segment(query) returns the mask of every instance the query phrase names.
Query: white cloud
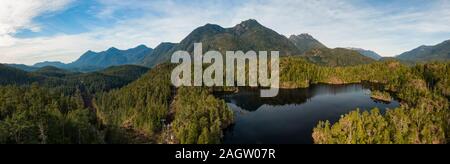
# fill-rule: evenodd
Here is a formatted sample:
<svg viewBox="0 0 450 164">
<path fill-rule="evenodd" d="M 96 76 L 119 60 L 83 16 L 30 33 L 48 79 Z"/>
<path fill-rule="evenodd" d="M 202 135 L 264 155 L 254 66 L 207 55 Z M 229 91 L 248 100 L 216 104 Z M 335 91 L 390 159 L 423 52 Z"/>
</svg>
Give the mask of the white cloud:
<svg viewBox="0 0 450 164">
<path fill-rule="evenodd" d="M 223 24 L 227 24 L 220 20 L 219 15 L 223 15 L 222 10 L 213 5 L 206 8 L 199 6 L 180 6 L 170 1 L 159 1 L 137 6 L 131 6 L 137 0 L 125 1 L 118 1 L 110 0 L 104 10 L 99 16 L 108 19 L 113 15 L 115 10 L 122 8 L 142 9 L 144 8 L 165 16 L 163 17 L 147 14 L 141 18 L 126 20 L 121 20 L 118 24 L 113 27 L 101 28 L 92 29 L 90 32 L 72 35 L 60 35 L 49 37 L 43 37 L 27 39 L 15 39 L 15 44 L 8 46 L 0 47 L 1 56 L 0 63 L 17 63 L 33 64 L 44 60 L 70 62 L 75 60 L 83 53 L 88 50 L 101 51 L 113 46 L 121 49 L 125 49 L 136 46 L 139 44 L 145 44 L 149 46 L 154 47 L 163 42 L 178 42 L 191 32 L 192 30 L 209 22 Z"/>
<path fill-rule="evenodd" d="M 39 27 L 32 22 L 33 18 L 45 12 L 57 11 L 67 5 L 71 0 L 2 0 L 0 3 L 0 47 L 5 46 L 10 46 L 14 44 L 16 40 L 11 35 L 15 33 L 18 29 L 27 28 L 34 31 L 39 30 Z"/>
<path fill-rule="evenodd" d="M 13 38 L 9 34 L 20 28 L 26 27 L 30 28 L 34 25 L 31 18 L 44 12 L 57 10 L 67 4 L 68 0 L 60 0 L 58 5 L 48 8 L 33 0 L 29 0 L 36 3 L 26 9 L 15 7 L 21 11 L 34 9 L 33 12 L 19 16 L 21 20 L 8 20 L 4 18 L 12 19 L 0 7 L 0 34 L 6 34 L 0 36 L 0 62 L 11 62 L 31 64 L 42 60 L 59 60 L 65 62 L 72 62 L 88 49 L 99 51 L 112 46 L 124 49 L 145 43 L 153 48 L 161 42 L 178 42 L 196 27 L 209 23 L 215 23 L 226 27 L 230 27 L 246 19 L 254 18 L 264 25 L 286 35 L 305 33 L 309 33 L 330 47 L 357 47 L 374 50 L 386 56 L 392 56 L 411 49 L 423 44 L 434 44 L 450 38 L 450 2 L 445 0 L 432 1 L 430 7 L 419 7 L 411 9 L 404 9 L 394 6 L 381 9 L 368 5 L 361 5 L 357 3 L 362 1 L 322 0 L 261 0 L 241 1 L 239 5 L 229 6 L 226 0 L 205 1 L 179 4 L 172 0 L 156 1 L 132 0 L 97 0 L 104 5 L 102 12 L 97 13 L 100 18 L 114 18 L 114 13 L 119 10 L 138 10 L 144 12 L 141 17 L 127 20 L 119 20 L 115 26 L 104 28 L 96 28 L 86 33 L 71 35 L 63 35 L 26 39 Z"/>
</svg>

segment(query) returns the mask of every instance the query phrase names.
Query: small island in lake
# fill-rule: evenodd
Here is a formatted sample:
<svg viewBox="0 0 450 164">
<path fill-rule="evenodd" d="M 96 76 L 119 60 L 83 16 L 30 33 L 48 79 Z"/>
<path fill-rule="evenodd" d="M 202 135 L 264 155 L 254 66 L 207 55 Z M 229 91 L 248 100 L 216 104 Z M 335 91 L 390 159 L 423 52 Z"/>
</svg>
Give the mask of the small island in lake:
<svg viewBox="0 0 450 164">
<path fill-rule="evenodd" d="M 372 91 L 371 96 L 372 99 L 385 102 L 392 102 L 393 100 L 392 96 L 387 92 L 379 91 Z"/>
</svg>

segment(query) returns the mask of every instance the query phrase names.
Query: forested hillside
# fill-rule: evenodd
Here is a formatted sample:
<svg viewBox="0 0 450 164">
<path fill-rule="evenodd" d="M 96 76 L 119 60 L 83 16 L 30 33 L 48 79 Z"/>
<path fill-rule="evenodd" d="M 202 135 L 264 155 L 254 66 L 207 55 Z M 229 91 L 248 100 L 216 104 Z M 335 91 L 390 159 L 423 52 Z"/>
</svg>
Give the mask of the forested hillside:
<svg viewBox="0 0 450 164">
<path fill-rule="evenodd" d="M 306 52 L 303 56 L 311 62 L 324 66 L 330 66 L 334 67 L 339 66 L 351 66 L 358 65 L 367 64 L 375 62 L 375 60 L 371 58 L 361 55 L 358 51 L 341 48 L 330 49 L 328 48 L 317 48 Z"/>
<path fill-rule="evenodd" d="M 413 62 L 422 63 L 432 61 L 443 61 L 450 60 L 450 39 L 439 44 L 431 46 L 421 46 L 417 48 L 407 52 L 403 53 L 396 57 L 397 59 Z"/>
<path fill-rule="evenodd" d="M 170 80 L 171 65 L 163 64 L 155 68 L 127 86 L 120 88 L 126 83 L 115 83 L 129 77 L 137 77 L 139 73 L 133 74 L 125 70 L 136 70 L 134 72 L 144 72 L 145 68 L 133 66 L 111 68 L 97 73 L 68 75 L 58 74 L 49 74 L 45 71 L 34 72 L 32 76 L 23 71 L 8 67 L 2 69 L 4 73 L 18 72 L 18 79 L 25 78 L 25 83 L 21 80 L 8 79 L 9 85 L 0 87 L 0 142 L 5 143 L 184 143 L 221 143 L 222 129 L 233 123 L 233 114 L 224 101 L 216 98 L 208 88 L 172 88 Z M 312 135 L 316 143 L 448 143 L 450 119 L 449 109 L 450 87 L 450 63 L 433 63 L 408 67 L 394 60 L 354 66 L 340 67 L 332 67 L 316 65 L 301 57 L 284 57 L 281 61 L 281 88 L 304 88 L 317 83 L 336 84 L 359 83 L 366 81 L 384 85 L 380 92 L 388 93 L 402 102 L 401 108 L 389 110 L 385 115 L 375 108 L 371 113 L 355 111 L 341 118 L 340 122 L 320 122 Z M 43 82 L 38 78 L 37 83 L 29 86 L 31 77 L 45 77 Z M 56 69 L 44 69 L 53 73 Z M 82 83 L 71 84 L 70 81 L 77 81 Z M 93 95 L 88 93 L 98 93 Z"/>
<path fill-rule="evenodd" d="M 86 73 L 74 72 L 50 66 L 44 67 L 31 72 L 26 72 L 18 69 L 3 65 L 0 65 L 0 74 L 2 78 L 0 80 L 0 85 L 29 85 L 33 83 L 36 83 L 43 87 L 49 88 L 53 90 L 58 90 L 65 94 L 73 94 L 76 90 L 78 88 L 82 87 L 91 93 L 106 91 L 123 86 L 135 80 L 148 71 L 148 68 L 139 66 L 129 65 L 111 67 L 98 72 Z"/>
<path fill-rule="evenodd" d="M 22 70 L 8 66 L 1 64 L 0 65 L 0 85 L 16 84 L 19 85 L 25 84 L 29 84 L 34 81 L 38 80 L 38 78 Z"/>
<path fill-rule="evenodd" d="M 80 94 L 76 94 L 72 96 L 63 96 L 59 93 L 45 89 L 36 85 L 19 87 L 15 86 L 0 86 L 0 143 L 19 144 L 82 144 L 103 143 L 102 134 L 97 128 L 95 115 L 90 110 L 86 109 Z"/>
<path fill-rule="evenodd" d="M 219 143 L 222 135 L 222 129 L 228 126 L 232 121 L 233 116 L 231 112 L 222 100 L 218 100 L 208 91 L 201 88 L 180 88 L 178 89 L 171 87 L 170 78 L 171 66 L 167 65 L 162 65 L 153 69 L 147 74 L 135 82 L 121 89 L 99 95 L 95 100 L 99 120 L 107 127 L 107 132 L 106 141 L 112 143 L 209 143 Z"/>
</svg>

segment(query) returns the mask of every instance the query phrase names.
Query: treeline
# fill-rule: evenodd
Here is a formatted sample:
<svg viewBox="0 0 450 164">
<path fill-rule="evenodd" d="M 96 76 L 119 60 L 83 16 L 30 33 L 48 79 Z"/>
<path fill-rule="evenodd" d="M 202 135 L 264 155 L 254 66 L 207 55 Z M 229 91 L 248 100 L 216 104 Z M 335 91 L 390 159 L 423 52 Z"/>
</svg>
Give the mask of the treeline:
<svg viewBox="0 0 450 164">
<path fill-rule="evenodd" d="M 364 81 L 378 83 L 399 83 L 395 81 L 408 72 L 409 72 L 409 68 L 395 61 L 377 62 L 371 64 L 343 67 L 326 67 L 313 64 L 300 57 L 289 57 L 285 58 L 282 58 L 280 64 L 280 70 L 281 88 L 306 88 L 313 84 L 323 83 L 328 84 L 337 84 L 360 83 Z"/>
<path fill-rule="evenodd" d="M 0 65 L 0 85 L 17 85 L 30 84 L 35 81 L 37 81 L 40 79 L 37 77 L 33 76 L 26 72 L 18 69 L 1 64 Z"/>
<path fill-rule="evenodd" d="M 385 91 L 391 91 L 402 103 L 400 108 L 388 110 L 385 115 L 381 115 L 378 109 L 368 112 L 362 113 L 358 110 L 346 115 L 333 125 L 329 121 L 321 122 L 314 130 L 313 136 L 315 143 L 324 144 L 336 143 L 353 144 L 404 144 L 408 143 L 421 144 L 441 144 L 449 142 L 450 126 L 449 95 L 450 83 L 450 63 L 430 63 L 408 68 L 401 68 L 403 73 L 395 75 L 399 68 L 386 67 L 389 69 L 388 75 L 393 74 L 395 78 L 385 81 L 381 81 L 385 86 Z M 392 65 L 393 63 L 387 64 Z"/>
<path fill-rule="evenodd" d="M 129 65 L 112 67 L 96 72 L 85 73 L 73 72 L 53 67 L 44 67 L 32 72 L 26 72 L 15 68 L 0 64 L 0 85 L 10 85 L 27 86 L 37 82 L 41 86 L 53 90 L 56 92 L 60 92 L 66 95 L 71 95 L 75 93 L 75 91 L 81 87 L 91 94 L 99 92 L 109 91 L 109 90 L 122 87 L 135 80 L 148 71 L 149 69 L 145 67 Z"/>
<path fill-rule="evenodd" d="M 328 48 L 314 48 L 304 53 L 303 55 L 305 59 L 313 63 L 323 66 L 337 67 L 338 66 L 351 66 L 367 64 L 377 62 L 373 59 L 360 54 L 358 51 L 341 48 L 330 49 Z"/>
</svg>

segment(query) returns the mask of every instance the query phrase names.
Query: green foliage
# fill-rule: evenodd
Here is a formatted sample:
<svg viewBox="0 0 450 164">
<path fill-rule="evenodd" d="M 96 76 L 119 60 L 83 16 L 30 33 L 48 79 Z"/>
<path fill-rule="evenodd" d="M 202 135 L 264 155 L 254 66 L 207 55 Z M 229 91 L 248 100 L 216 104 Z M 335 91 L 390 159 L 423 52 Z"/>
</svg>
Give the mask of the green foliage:
<svg viewBox="0 0 450 164">
<path fill-rule="evenodd" d="M 305 58 L 310 61 L 319 65 L 326 66 L 336 67 L 337 66 L 352 66 L 356 65 L 367 64 L 375 62 L 375 60 L 371 58 L 362 55 L 358 52 L 354 50 L 352 50 L 341 48 L 331 49 L 324 47 L 326 48 L 318 48 L 307 51 L 304 55 Z"/>
<path fill-rule="evenodd" d="M 142 64 L 144 64 L 149 67 L 152 67 L 156 65 L 170 61 L 170 56 L 175 52 L 180 50 L 183 51 L 187 51 L 193 53 L 195 43 L 203 43 L 203 53 L 211 50 L 218 51 L 224 54 L 229 50 L 240 50 L 245 52 L 250 51 L 279 51 L 281 56 L 286 56 L 301 55 L 300 50 L 286 37 L 260 24 L 255 20 L 247 20 L 231 28 L 224 28 L 218 25 L 208 24 L 198 28 L 193 31 L 178 44 L 166 44 L 158 46 L 159 52 L 155 52 L 152 56 L 145 58 Z"/>
<path fill-rule="evenodd" d="M 328 122 L 320 122 L 314 130 L 313 136 L 315 143 L 324 144 L 332 144 L 336 143 L 351 144 L 389 144 L 393 143 L 398 144 L 441 144 L 449 142 L 450 116 L 448 97 L 446 89 L 450 86 L 442 83 L 447 83 L 449 67 L 450 63 L 430 63 L 432 64 L 420 65 L 410 68 L 408 72 L 398 75 L 396 79 L 392 79 L 385 83 L 386 89 L 393 91 L 399 99 L 403 102 L 401 107 L 397 109 L 388 110 L 384 117 L 376 109 L 370 113 L 366 112 L 362 113 L 355 111 L 342 117 L 336 124 L 332 125 Z"/>
<path fill-rule="evenodd" d="M 77 74 L 76 72 L 73 72 L 58 68 L 50 66 L 46 66 L 38 69 L 32 72 L 31 74 L 34 74 L 39 76 L 52 77 L 62 78 L 66 76 Z"/>
<path fill-rule="evenodd" d="M 1 64 L 0 65 L 0 85 L 9 85 L 18 84 L 16 85 L 30 84 L 34 81 L 38 80 L 37 77 L 34 77 L 30 75 L 26 72 L 12 67 Z"/>
<path fill-rule="evenodd" d="M 83 88 L 92 94 L 99 92 L 108 91 L 112 89 L 119 88 L 124 86 L 135 80 L 148 71 L 148 68 L 144 67 L 127 65 L 123 66 L 111 67 L 98 72 L 86 73 L 81 73 L 73 72 L 53 67 L 44 67 L 32 72 L 26 72 L 18 69 L 3 65 L 0 65 L 0 85 L 29 85 L 32 83 L 38 83 L 39 85 L 64 94 L 65 95 L 73 95 L 78 88 Z"/>
<path fill-rule="evenodd" d="M 415 72 L 417 72 L 417 74 L 422 75 L 422 78 L 426 80 L 427 84 L 433 91 L 441 94 L 446 97 L 450 99 L 450 64 L 445 64 L 434 62 L 436 63 L 430 63 L 423 65 L 419 65 L 415 67 L 414 68 Z"/>
<path fill-rule="evenodd" d="M 299 50 L 301 54 L 302 54 L 312 49 L 319 48 L 326 48 L 326 46 L 321 43 L 310 35 L 308 34 L 303 34 L 299 35 L 291 35 L 289 38 L 289 39 Z"/>
<path fill-rule="evenodd" d="M 233 114 L 224 101 L 217 99 L 206 90 L 199 88 L 180 88 L 177 93 L 173 107 L 176 112 L 175 119 L 173 123 L 173 130 L 175 133 L 177 138 L 181 144 L 219 144 L 222 134 L 222 129 L 230 125 L 233 121 Z"/>
<path fill-rule="evenodd" d="M 0 143 L 41 143 L 69 143 L 73 144 L 88 143 L 152 143 L 213 144 L 220 143 L 223 129 L 232 123 L 233 115 L 224 102 L 215 98 L 206 88 L 173 88 L 170 83 L 171 65 L 160 65 L 134 82 L 128 85 L 146 71 L 146 68 L 134 66 L 115 67 L 95 73 L 74 73 L 47 68 L 31 73 L 0 65 L 0 126 Z M 343 116 L 339 122 L 332 124 L 328 122 L 320 122 L 312 134 L 316 143 L 359 143 L 363 144 L 384 143 L 448 143 L 450 131 L 449 97 L 450 93 L 450 63 L 431 63 L 408 67 L 391 60 L 363 65 L 340 67 L 326 67 L 310 63 L 303 57 L 286 57 L 281 59 L 281 87 L 286 88 L 303 88 L 317 83 L 338 84 L 370 82 L 383 84 L 382 93 L 387 92 L 402 102 L 402 106 L 388 111 L 384 116 L 376 109 L 370 112 L 355 111 Z M 252 31 L 244 30 L 246 26 L 255 28 L 256 32 L 270 32 L 250 22 L 247 22 L 235 28 L 243 41 L 247 38 L 252 38 Z M 225 35 L 214 35 L 214 37 L 228 37 Z M 238 28 L 244 28 L 241 32 Z M 337 65 L 343 64 L 337 61 Z M 30 86 L 34 82 L 38 84 Z"/>
<path fill-rule="evenodd" d="M 395 61 L 377 62 L 371 64 L 343 67 L 326 67 L 315 65 L 300 57 L 287 57 L 281 59 L 280 65 L 281 87 L 286 88 L 303 88 L 308 87 L 312 84 L 324 83 L 327 84 L 337 84 L 360 83 L 365 81 L 377 83 L 392 84 L 397 84 L 400 77 L 402 77 L 409 72 L 408 68 Z"/>
<path fill-rule="evenodd" d="M 428 99 L 421 99 L 420 106 L 412 108 L 404 106 L 397 109 L 392 109 L 387 112 L 386 116 L 382 116 L 376 108 L 372 113 L 355 111 L 341 118 L 339 122 L 331 126 L 329 122 L 320 122 L 318 126 L 314 129 L 313 137 L 316 143 L 321 144 L 401 144 L 438 144 L 447 143 L 447 139 L 449 122 L 449 114 L 447 102 L 438 102 Z"/>
<path fill-rule="evenodd" d="M 157 67 L 153 69 L 147 74 L 124 88 L 105 93 L 100 94 L 96 97 L 95 102 L 97 109 L 97 114 L 102 123 L 113 128 L 112 129 L 120 128 L 129 129 L 150 136 L 161 130 L 163 125 L 162 122 L 167 116 L 172 94 L 170 82 L 170 69 L 166 64 L 165 66 Z"/>
<path fill-rule="evenodd" d="M 131 82 L 137 79 L 141 76 L 149 71 L 149 68 L 140 66 L 132 65 L 125 65 L 121 66 L 116 66 L 110 67 L 106 69 L 99 71 L 100 72 L 105 75 L 118 77 L 122 80 L 124 80 L 130 82 Z"/>
<path fill-rule="evenodd" d="M 12 86 L 0 87 L 0 143 L 35 144 L 70 143 L 71 144 L 94 143 L 102 143 L 102 135 L 97 129 L 91 116 L 92 112 L 84 108 L 84 104 L 78 104 L 75 97 L 71 97 L 63 96 L 53 93 L 46 89 L 41 88 L 36 85 L 29 87 L 18 87 Z"/>
<path fill-rule="evenodd" d="M 107 138 L 107 142 L 111 143 L 130 142 L 138 142 L 134 136 L 142 134 L 144 142 L 150 143 L 159 142 L 170 142 L 166 139 L 175 136 L 176 143 L 220 143 L 223 128 L 227 127 L 232 121 L 233 115 L 224 102 L 215 98 L 207 90 L 198 88 L 182 88 L 176 89 L 171 87 L 170 78 L 170 74 L 173 67 L 169 65 L 160 65 L 138 80 L 123 88 L 106 93 L 99 94 L 95 100 L 97 111 L 97 115 L 101 122 L 108 127 Z M 157 138 L 160 134 L 170 133 L 161 140 Z M 138 137 L 137 139 L 143 139 Z"/>
<path fill-rule="evenodd" d="M 360 113 L 359 110 L 350 113 L 346 115 L 336 124 L 331 127 L 330 122 L 320 122 L 316 129 L 314 131 L 313 137 L 316 143 L 321 144 L 325 143 L 330 144 L 367 144 L 386 143 L 390 143 L 390 137 L 388 129 L 389 127 L 388 123 L 380 113 L 378 109 L 373 109 L 370 113 L 366 111 L 367 112 Z"/>
</svg>

